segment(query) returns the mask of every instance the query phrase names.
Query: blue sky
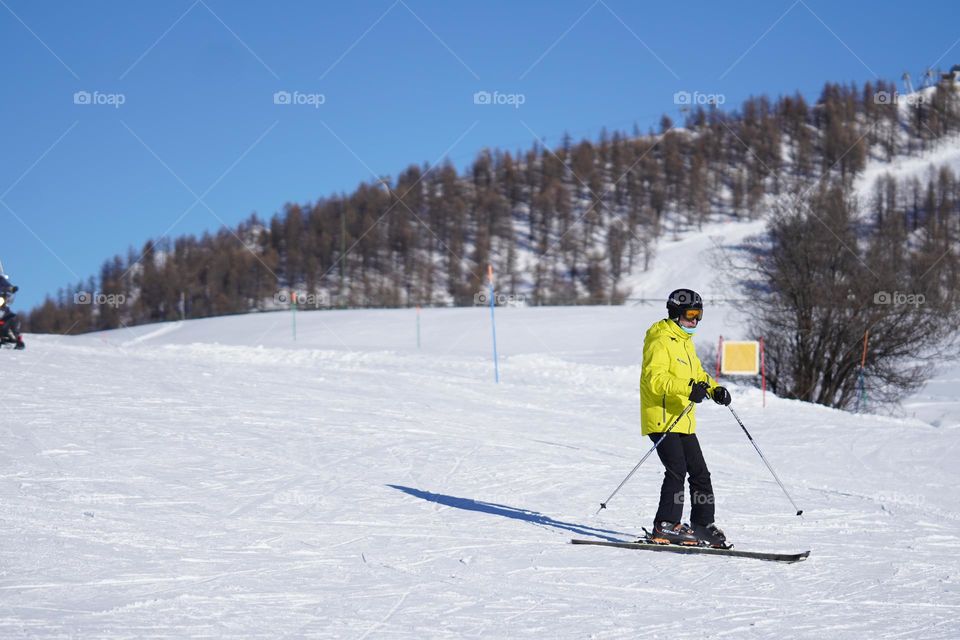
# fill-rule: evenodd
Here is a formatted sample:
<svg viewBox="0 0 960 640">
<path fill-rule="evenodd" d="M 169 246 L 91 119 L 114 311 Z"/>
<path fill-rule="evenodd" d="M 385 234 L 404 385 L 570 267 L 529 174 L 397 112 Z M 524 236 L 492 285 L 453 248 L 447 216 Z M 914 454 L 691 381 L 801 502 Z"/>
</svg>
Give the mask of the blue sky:
<svg viewBox="0 0 960 640">
<path fill-rule="evenodd" d="M 16 304 L 23 312 L 66 284 L 96 274 L 103 260 L 165 234 L 174 237 L 235 224 L 254 211 L 267 219 L 287 202 L 303 203 L 352 189 L 375 175 L 395 176 L 410 163 L 433 163 L 446 156 L 463 168 L 483 146 L 525 150 L 537 138 L 556 145 L 565 130 L 577 137 L 595 137 L 601 129 L 655 128 L 663 113 L 679 118 L 673 95 L 678 91 L 722 94 L 731 109 L 749 95 L 799 92 L 814 100 L 825 81 L 897 80 L 906 69 L 916 78 L 930 65 L 946 69 L 960 61 L 960 25 L 954 2 L 841 2 L 821 0 L 667 3 L 618 0 L 445 2 L 421 0 L 375 0 L 351 2 L 264 2 L 201 0 L 63 2 L 0 0 L 0 65 L 4 88 L 0 111 L 4 151 L 0 156 L 0 261 L 22 290 Z M 495 92 L 505 104 L 474 104 L 477 91 Z M 287 92 L 302 104 L 274 104 L 275 92 Z"/>
</svg>

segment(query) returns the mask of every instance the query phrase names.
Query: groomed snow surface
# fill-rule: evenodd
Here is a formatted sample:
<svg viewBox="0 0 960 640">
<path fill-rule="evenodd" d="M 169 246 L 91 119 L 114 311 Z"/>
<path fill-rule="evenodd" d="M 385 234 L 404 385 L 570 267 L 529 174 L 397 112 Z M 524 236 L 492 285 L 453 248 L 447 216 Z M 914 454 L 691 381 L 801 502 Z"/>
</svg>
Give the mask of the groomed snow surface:
<svg viewBox="0 0 960 640">
<path fill-rule="evenodd" d="M 639 434 L 637 389 L 643 332 L 661 313 L 659 306 L 497 309 L 503 381 L 494 385 L 487 309 L 423 310 L 421 350 L 417 350 L 414 310 L 299 312 L 296 343 L 287 312 L 149 326 L 78 337 L 31 336 L 27 352 L 1 352 L 6 382 L 0 446 L 0 638 L 925 638 L 960 637 L 960 522 L 957 415 L 934 426 L 915 419 L 850 414 L 768 396 L 765 409 L 755 388 L 733 387 L 734 406 L 806 515 L 799 519 L 727 410 L 708 402 L 698 409 L 699 433 L 718 496 L 718 521 L 740 549 L 812 553 L 807 562 L 788 564 L 569 545 L 570 537 L 630 539 L 652 522 L 663 468 L 653 457 L 598 517 L 593 513 L 650 445 Z M 707 309 L 700 350 L 720 333 L 745 339 L 731 308 Z M 945 383 L 924 391 L 934 399 L 956 395 Z"/>
</svg>

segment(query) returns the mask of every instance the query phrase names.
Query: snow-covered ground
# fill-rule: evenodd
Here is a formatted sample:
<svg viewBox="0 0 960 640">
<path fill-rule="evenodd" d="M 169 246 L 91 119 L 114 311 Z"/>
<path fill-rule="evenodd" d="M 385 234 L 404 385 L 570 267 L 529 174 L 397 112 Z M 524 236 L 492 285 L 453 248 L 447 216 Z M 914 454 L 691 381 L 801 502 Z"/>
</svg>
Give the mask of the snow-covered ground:
<svg viewBox="0 0 960 640">
<path fill-rule="evenodd" d="M 663 468 L 652 458 L 599 516 L 597 508 L 648 448 L 638 425 L 638 381 L 643 333 L 663 313 L 662 304 L 617 307 L 499 308 L 497 314 L 502 383 L 494 385 L 487 309 L 425 309 L 420 317 L 422 349 L 416 348 L 416 313 L 410 310 L 300 312 L 294 341 L 290 313 L 269 313 L 139 327 L 78 337 L 28 336 L 28 351 L 0 353 L 8 383 L 0 409 L 0 638 L 823 638 L 960 638 L 960 399 L 960 363 L 947 364 L 926 387 L 903 404 L 905 418 L 851 414 L 769 396 L 764 408 L 758 390 L 732 385 L 735 407 L 805 514 L 799 519 L 727 410 L 707 402 L 698 409 L 699 432 L 718 495 L 718 520 L 739 549 L 813 552 L 806 562 L 791 565 L 569 545 L 569 538 L 630 539 L 652 521 Z M 661 241 L 652 270 L 626 278 L 634 298 L 661 298 L 680 285 L 704 292 L 709 303 L 697 341 L 702 352 L 718 338 L 754 338 L 733 285 L 711 268 L 710 251 L 763 230 L 763 222 L 708 224 L 703 231 Z M 885 167 L 903 175 L 958 155 L 948 150 Z M 864 195 L 884 168 L 870 164 L 860 187 Z"/>
<path fill-rule="evenodd" d="M 806 515 L 798 518 L 726 409 L 710 404 L 699 408 L 700 434 L 718 495 L 718 520 L 741 549 L 812 552 L 808 561 L 790 566 L 739 559 L 679 556 L 569 545 L 570 537 L 630 539 L 652 520 L 662 468 L 652 458 L 598 517 L 593 513 L 648 447 L 639 434 L 637 386 L 642 332 L 662 311 L 651 306 L 497 309 L 503 383 L 495 386 L 489 355 L 489 315 L 484 308 L 422 311 L 422 350 L 417 350 L 413 310 L 298 313 L 297 342 L 292 341 L 289 313 L 274 313 L 151 326 L 72 338 L 33 336 L 26 352 L 2 352 L 7 380 L 0 445 L 0 637 L 5 638 L 561 638 L 718 637 L 956 638 L 960 633 L 959 420 L 935 427 L 917 421 L 851 414 L 769 397 L 764 409 L 757 390 L 734 387 L 735 407 Z M 707 310 L 704 343 L 721 331 L 736 335 L 731 313 Z"/>
</svg>

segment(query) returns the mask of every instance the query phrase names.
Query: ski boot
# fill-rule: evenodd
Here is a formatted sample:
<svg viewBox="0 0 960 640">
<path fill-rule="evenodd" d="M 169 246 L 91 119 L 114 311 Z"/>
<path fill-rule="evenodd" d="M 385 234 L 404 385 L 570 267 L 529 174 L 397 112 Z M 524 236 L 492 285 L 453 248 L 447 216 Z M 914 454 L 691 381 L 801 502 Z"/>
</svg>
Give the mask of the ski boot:
<svg viewBox="0 0 960 640">
<path fill-rule="evenodd" d="M 663 522 L 655 522 L 653 532 L 648 535 L 648 540 L 653 543 L 658 544 L 675 544 L 687 546 L 696 546 L 700 544 L 699 539 L 692 529 L 687 524 L 681 523 Z"/>
<path fill-rule="evenodd" d="M 723 549 L 731 549 L 733 545 L 727 541 L 725 534 L 713 523 L 707 525 L 693 524 L 693 531 L 701 544 L 714 548 Z"/>
</svg>

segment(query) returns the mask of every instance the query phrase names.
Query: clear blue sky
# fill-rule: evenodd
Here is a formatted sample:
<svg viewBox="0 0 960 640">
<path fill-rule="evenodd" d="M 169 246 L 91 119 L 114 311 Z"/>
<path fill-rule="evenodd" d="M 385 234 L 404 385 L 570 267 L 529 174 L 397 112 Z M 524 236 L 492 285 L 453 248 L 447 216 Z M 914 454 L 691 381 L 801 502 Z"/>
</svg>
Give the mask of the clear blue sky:
<svg viewBox="0 0 960 640">
<path fill-rule="evenodd" d="M 823 0 L 676 3 L 617 0 L 496 0 L 480 2 L 409 0 L 361 0 L 354 2 L 197 0 L 64 2 L 0 0 L 2 152 L 0 156 L 0 261 L 22 289 L 16 304 L 23 312 L 65 284 L 96 274 L 103 260 L 165 233 L 174 236 L 232 225 L 254 212 L 267 219 L 286 202 L 305 202 L 352 189 L 375 174 L 394 176 L 410 163 L 434 163 L 445 154 L 461 168 L 484 146 L 526 150 L 537 136 L 555 145 L 564 131 L 593 138 L 603 128 L 655 127 L 662 113 L 677 117 L 674 92 L 722 93 L 729 109 L 751 94 L 801 93 L 815 100 L 824 81 L 898 80 L 905 69 L 917 77 L 929 65 L 947 68 L 960 61 L 960 15 L 954 2 L 842 2 Z M 474 104 L 476 91 L 522 94 L 522 106 Z M 276 91 L 324 95 L 322 106 L 274 104 Z M 119 93 L 124 104 L 74 104 L 78 90 L 106 102 Z"/>
</svg>

